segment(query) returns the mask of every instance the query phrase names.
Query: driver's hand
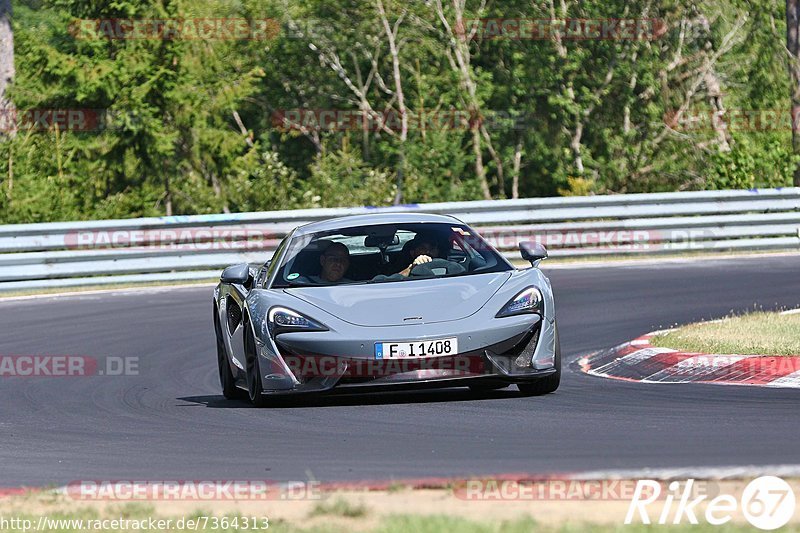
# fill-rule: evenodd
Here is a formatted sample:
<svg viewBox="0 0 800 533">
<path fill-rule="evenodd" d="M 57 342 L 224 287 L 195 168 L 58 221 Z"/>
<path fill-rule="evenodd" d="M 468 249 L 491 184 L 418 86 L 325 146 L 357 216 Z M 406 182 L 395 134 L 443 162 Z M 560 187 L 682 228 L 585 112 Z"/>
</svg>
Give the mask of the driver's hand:
<svg viewBox="0 0 800 533">
<path fill-rule="evenodd" d="M 408 277 L 412 268 L 418 265 L 433 261 L 431 257 L 427 255 L 420 255 L 414 259 L 414 260 L 407 268 L 399 273 L 403 276 Z"/>
</svg>

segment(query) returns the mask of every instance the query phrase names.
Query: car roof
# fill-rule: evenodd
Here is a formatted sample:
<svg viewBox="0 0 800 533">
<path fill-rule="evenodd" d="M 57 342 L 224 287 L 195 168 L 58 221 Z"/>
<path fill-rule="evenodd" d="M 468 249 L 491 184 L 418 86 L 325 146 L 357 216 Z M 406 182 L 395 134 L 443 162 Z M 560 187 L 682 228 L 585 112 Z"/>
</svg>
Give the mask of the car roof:
<svg viewBox="0 0 800 533">
<path fill-rule="evenodd" d="M 302 235 L 306 234 L 352 227 L 388 224 L 429 223 L 464 224 L 454 216 L 414 212 L 390 212 L 359 215 L 353 215 L 309 223 L 297 228 L 295 235 Z"/>
</svg>

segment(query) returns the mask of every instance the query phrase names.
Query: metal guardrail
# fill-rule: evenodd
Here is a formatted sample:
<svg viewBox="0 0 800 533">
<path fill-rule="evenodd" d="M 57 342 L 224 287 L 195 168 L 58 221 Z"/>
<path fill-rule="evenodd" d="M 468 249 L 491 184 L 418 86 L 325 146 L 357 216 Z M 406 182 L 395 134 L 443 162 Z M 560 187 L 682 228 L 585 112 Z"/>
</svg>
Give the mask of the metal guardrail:
<svg viewBox="0 0 800 533">
<path fill-rule="evenodd" d="M 418 204 L 400 206 L 311 209 L 214 215 L 201 215 L 0 226 L 0 291 L 146 281 L 192 280 L 214 278 L 224 266 L 239 262 L 261 263 L 269 258 L 282 237 L 299 224 L 341 216 L 382 212 L 421 212 L 451 214 L 478 229 L 484 237 L 509 258 L 518 258 L 518 242 L 535 239 L 547 245 L 553 257 L 599 257 L 611 255 L 663 254 L 687 251 L 800 250 L 800 188 L 774 189 L 687 192 Z"/>
</svg>

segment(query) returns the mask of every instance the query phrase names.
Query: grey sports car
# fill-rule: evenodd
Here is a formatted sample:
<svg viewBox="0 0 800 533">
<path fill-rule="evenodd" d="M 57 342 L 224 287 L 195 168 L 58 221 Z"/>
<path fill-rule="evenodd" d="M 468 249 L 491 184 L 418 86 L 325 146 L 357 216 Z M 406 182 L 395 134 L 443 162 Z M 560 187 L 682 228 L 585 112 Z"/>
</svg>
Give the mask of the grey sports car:
<svg viewBox="0 0 800 533">
<path fill-rule="evenodd" d="M 214 292 L 214 320 L 220 381 L 225 398 L 248 398 L 257 406 L 267 406 L 276 395 L 395 387 L 399 388 L 468 386 L 477 390 L 500 389 L 514 383 L 523 394 L 538 395 L 555 391 L 560 383 L 561 357 L 551 284 L 537 266 L 548 254 L 540 243 L 520 243 L 521 258 L 531 262 L 531 268 L 517 269 L 474 231 L 455 217 L 414 213 L 391 213 L 353 216 L 312 223 L 293 229 L 278 246 L 271 260 L 257 269 L 246 264 L 226 267 Z"/>
</svg>

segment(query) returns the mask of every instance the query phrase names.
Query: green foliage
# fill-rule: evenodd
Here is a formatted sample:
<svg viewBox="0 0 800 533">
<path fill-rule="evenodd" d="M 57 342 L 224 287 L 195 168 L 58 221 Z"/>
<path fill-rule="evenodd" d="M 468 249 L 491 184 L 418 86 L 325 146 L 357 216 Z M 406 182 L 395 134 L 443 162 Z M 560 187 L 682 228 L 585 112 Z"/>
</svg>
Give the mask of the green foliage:
<svg viewBox="0 0 800 533">
<path fill-rule="evenodd" d="M 730 152 L 720 152 L 713 154 L 704 189 L 741 189 L 759 187 L 780 187 L 788 185 L 787 179 L 792 173 L 800 158 L 792 154 L 790 140 L 785 139 L 786 135 L 769 135 L 765 134 L 754 139 L 750 136 L 739 136 Z"/>
<path fill-rule="evenodd" d="M 363 161 L 358 153 L 351 151 L 346 143 L 342 149 L 319 154 L 312 166 L 311 173 L 303 200 L 307 205 L 315 207 L 328 207 L 348 205 L 390 205 L 395 193 L 394 179 L 390 172 L 369 166 Z"/>
<path fill-rule="evenodd" d="M 733 127 L 731 117 L 744 110 L 787 111 L 790 95 L 783 4 L 774 0 L 675 1 L 613 0 L 556 3 L 556 19 L 658 19 L 665 23 L 647 39 L 547 39 L 465 38 L 455 32 L 457 2 L 409 2 L 398 0 L 257 0 L 193 2 L 186 0 L 117 0 L 109 4 L 87 0 L 15 1 L 14 5 L 16 74 L 10 95 L 20 112 L 39 109 L 101 109 L 106 119 L 93 131 L 19 130 L 0 139 L 0 223 L 245 211 L 322 206 L 365 205 L 481 199 L 486 189 L 492 197 L 570 195 L 790 185 L 795 164 L 789 125 L 767 131 Z M 78 38 L 75 19 L 200 18 L 275 19 L 281 30 L 268 40 Z M 354 122 L 340 129 L 288 128 L 274 120 L 282 112 L 301 109 L 373 113 L 369 127 Z M 495 18 L 549 19 L 549 4 L 513 0 L 486 4 L 465 0 L 463 20 Z M 687 120 L 723 109 L 721 128 L 686 129 Z M 439 127 L 415 123 L 415 116 L 472 117 Z M 403 136 L 398 83 L 411 124 Z M 398 71 L 394 66 L 386 25 L 395 35 Z M 375 115 L 393 118 L 381 126 Z M 679 123 L 669 122 L 680 109 Z"/>
<path fill-rule="evenodd" d="M 437 202 L 469 200 L 481 197 L 479 185 L 470 164 L 469 154 L 464 148 L 463 132 L 443 131 L 426 131 L 424 137 L 420 133 L 408 147 L 406 154 L 406 179 L 404 185 L 405 201 L 410 202 Z"/>
<path fill-rule="evenodd" d="M 593 192 L 594 184 L 592 180 L 580 177 L 568 177 L 567 182 L 568 188 L 558 188 L 559 194 L 563 196 L 585 196 L 590 194 Z"/>
</svg>

